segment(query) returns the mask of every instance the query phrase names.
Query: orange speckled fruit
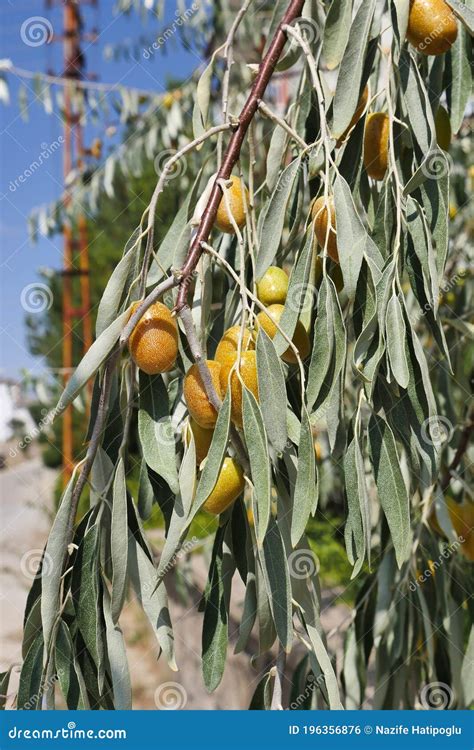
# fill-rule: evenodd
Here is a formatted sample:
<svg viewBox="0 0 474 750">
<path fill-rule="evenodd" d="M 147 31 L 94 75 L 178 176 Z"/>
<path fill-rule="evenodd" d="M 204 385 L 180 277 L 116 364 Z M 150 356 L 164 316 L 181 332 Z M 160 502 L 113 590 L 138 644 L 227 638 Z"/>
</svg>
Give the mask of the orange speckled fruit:
<svg viewBox="0 0 474 750">
<path fill-rule="evenodd" d="M 245 202 L 248 207 L 249 200 L 248 192 L 239 177 L 233 175 L 230 178 L 232 185 L 227 191 L 228 200 L 230 205 L 231 212 L 235 222 L 240 230 L 244 226 L 246 222 L 243 191 L 245 191 Z M 215 224 L 220 231 L 227 233 L 234 234 L 235 230 L 227 210 L 226 202 L 223 195 L 218 208 Z"/>
<path fill-rule="evenodd" d="M 197 364 L 193 364 L 188 371 L 184 379 L 183 390 L 184 396 L 190 416 L 202 427 L 206 429 L 210 429 L 214 427 L 217 419 L 217 411 L 209 400 L 204 387 Z M 220 398 L 222 398 L 219 378 L 221 367 L 220 363 L 213 360 L 207 360 L 207 363 L 215 389 Z"/>
<path fill-rule="evenodd" d="M 364 140 L 364 165 L 368 176 L 376 180 L 383 180 L 387 171 L 388 161 L 388 152 L 389 134 L 390 128 L 388 115 L 381 112 L 376 112 L 368 115 L 365 127 Z"/>
<path fill-rule="evenodd" d="M 277 326 L 281 318 L 284 309 L 283 305 L 274 304 L 268 307 L 265 311 L 261 311 L 257 316 L 256 322 L 258 327 L 262 327 L 269 337 L 273 339 L 277 332 Z M 310 341 L 306 329 L 299 319 L 295 328 L 292 340 L 297 349 L 302 360 L 306 359 L 310 351 Z M 296 355 L 290 347 L 282 354 L 282 358 L 285 362 L 296 365 L 297 361 Z"/>
<path fill-rule="evenodd" d="M 225 331 L 216 349 L 215 355 L 215 360 L 222 363 L 231 355 L 234 355 L 237 351 L 241 328 L 238 324 Z M 255 345 L 251 331 L 248 329 L 244 329 L 242 341 L 242 351 L 250 350 L 254 349 Z"/>
<path fill-rule="evenodd" d="M 330 258 L 337 263 L 339 262 L 336 228 L 336 219 L 334 201 L 332 197 L 328 198 L 326 204 L 324 196 L 320 196 L 313 204 L 311 213 L 314 220 L 314 226 L 317 241 L 321 248 L 325 247 L 327 236 L 327 251 Z M 330 216 L 330 222 L 327 221 Z"/>
<path fill-rule="evenodd" d="M 176 321 L 171 312 L 163 303 L 157 302 L 148 309 L 136 325 L 129 339 L 128 346 L 132 359 L 141 370 L 150 375 L 166 372 L 174 366 L 178 352 L 178 329 Z M 132 315 L 141 302 L 137 302 L 132 305 L 131 313 Z"/>
<path fill-rule="evenodd" d="M 214 433 L 214 429 L 207 429 L 202 427 L 191 417 L 190 417 L 188 429 L 192 431 L 194 439 L 196 455 L 196 462 L 199 466 L 206 457 L 207 457 Z"/>
<path fill-rule="evenodd" d="M 457 38 L 458 30 L 456 19 L 452 10 L 444 0 L 411 0 L 407 33 L 407 37 L 410 43 L 420 52 L 427 55 L 439 55 L 448 51 Z"/>
<path fill-rule="evenodd" d="M 248 390 L 250 390 L 258 401 L 259 396 L 258 391 L 258 382 L 256 356 L 256 352 L 253 350 L 241 353 L 240 366 L 240 377 Z M 235 368 L 230 377 L 231 393 L 231 416 L 233 421 L 241 428 L 243 424 L 242 409 L 242 384 Z M 230 372 L 237 359 L 237 352 L 228 356 L 222 363 L 220 374 L 220 383 L 222 391 L 224 394 L 229 386 L 229 378 Z"/>
<path fill-rule="evenodd" d="M 245 485 L 244 475 L 241 466 L 232 458 L 226 457 L 223 462 L 216 484 L 203 506 L 204 510 L 215 515 L 219 515 L 227 509 L 239 496 L 243 492 Z"/>
<path fill-rule="evenodd" d="M 351 120 L 349 125 L 344 132 L 339 138 L 336 143 L 336 147 L 340 147 L 345 140 L 347 136 L 352 129 L 360 119 L 364 111 L 367 104 L 368 99 L 369 91 L 368 85 L 366 85 L 360 97 L 357 107 Z"/>
</svg>

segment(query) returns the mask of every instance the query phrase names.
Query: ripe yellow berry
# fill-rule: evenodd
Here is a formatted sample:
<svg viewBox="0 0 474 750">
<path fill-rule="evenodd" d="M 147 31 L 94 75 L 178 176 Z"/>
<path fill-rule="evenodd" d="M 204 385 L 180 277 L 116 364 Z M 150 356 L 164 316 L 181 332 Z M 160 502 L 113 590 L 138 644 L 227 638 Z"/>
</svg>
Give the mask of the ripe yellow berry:
<svg viewBox="0 0 474 750">
<path fill-rule="evenodd" d="M 261 327 L 272 340 L 277 332 L 277 326 L 279 323 L 284 309 L 283 305 L 274 304 L 270 306 L 258 314 L 256 319 L 257 327 Z M 306 330 L 300 320 L 297 321 L 292 341 L 296 347 L 302 360 L 306 359 L 310 351 L 310 341 Z M 282 358 L 285 362 L 293 364 L 297 363 L 297 357 L 290 347 L 283 353 Z"/>
<path fill-rule="evenodd" d="M 407 35 L 409 42 L 419 51 L 427 55 L 438 55 L 447 52 L 457 38 L 458 31 L 457 24 L 453 11 L 444 0 L 410 0 L 410 8 Z"/>
<path fill-rule="evenodd" d="M 313 204 L 311 213 L 314 220 L 314 226 L 316 238 L 321 248 L 325 247 L 327 237 L 327 251 L 330 258 L 337 263 L 339 262 L 336 228 L 336 219 L 334 201 L 332 197 L 329 197 L 326 203 L 324 196 L 320 196 Z"/>
<path fill-rule="evenodd" d="M 248 192 L 239 177 L 235 176 L 230 176 L 231 187 L 227 189 L 227 196 L 232 215 L 236 224 L 241 230 L 246 221 L 244 203 L 244 190 L 245 192 L 245 205 L 248 205 L 249 201 Z M 227 233 L 234 234 L 235 230 L 228 212 L 224 195 L 221 199 L 217 212 L 215 224 L 220 231 Z"/>
<path fill-rule="evenodd" d="M 253 350 L 241 353 L 240 365 L 239 367 L 240 379 L 237 370 L 237 365 L 230 377 L 231 397 L 231 416 L 233 421 L 241 428 L 243 424 L 242 407 L 242 380 L 247 389 L 251 391 L 257 400 L 259 396 L 258 391 L 258 381 L 256 357 L 256 352 Z M 222 363 L 220 374 L 220 385 L 224 394 L 229 386 L 229 376 L 232 368 L 237 360 L 237 352 L 228 356 Z"/>
<path fill-rule="evenodd" d="M 389 134 L 390 128 L 388 115 L 381 112 L 376 112 L 369 115 L 366 121 L 364 139 L 364 165 L 368 176 L 376 180 L 383 180 L 387 170 L 388 162 L 388 150 Z"/>
<path fill-rule="evenodd" d="M 194 439 L 196 455 L 196 462 L 199 466 L 206 457 L 207 457 L 214 433 L 214 429 L 207 429 L 202 427 L 190 416 L 188 430 L 192 431 Z"/>
<path fill-rule="evenodd" d="M 238 349 L 238 344 L 241 328 L 238 324 L 226 330 L 223 335 L 216 349 L 215 355 L 215 360 L 222 363 L 231 355 L 234 355 Z M 251 350 L 255 348 L 252 332 L 248 329 L 244 329 L 241 351 Z"/>
<path fill-rule="evenodd" d="M 239 496 L 243 491 L 245 487 L 245 483 L 243 471 L 240 465 L 232 458 L 226 457 L 223 462 L 216 484 L 203 506 L 204 510 L 215 515 L 219 515 L 227 509 Z"/>
<path fill-rule="evenodd" d="M 281 268 L 274 266 L 270 266 L 261 279 L 257 284 L 257 295 L 259 300 L 266 306 L 274 304 L 284 304 L 286 300 L 289 280 L 285 271 Z"/>
<path fill-rule="evenodd" d="M 129 339 L 128 346 L 132 359 L 141 370 L 150 375 L 166 372 L 174 366 L 178 352 L 178 329 L 176 321 L 171 312 L 163 303 L 157 302 L 148 309 L 136 325 Z M 132 305 L 131 316 L 136 309 L 141 302 L 137 302 Z"/>
<path fill-rule="evenodd" d="M 361 118 L 367 104 L 368 99 L 369 91 L 368 85 L 366 85 L 361 95 L 355 112 L 351 120 L 349 125 L 344 132 L 339 138 L 336 143 L 336 147 L 340 147 L 346 138 L 349 133 L 359 120 Z"/>
<path fill-rule="evenodd" d="M 210 429 L 214 427 L 217 419 L 217 412 L 213 405 L 209 401 L 197 364 L 193 364 L 185 375 L 183 386 L 183 392 L 190 416 L 202 427 L 206 429 Z M 219 376 L 221 367 L 220 363 L 213 360 L 207 360 L 207 364 L 209 368 L 213 384 L 216 391 L 220 398 L 222 398 Z"/>
</svg>

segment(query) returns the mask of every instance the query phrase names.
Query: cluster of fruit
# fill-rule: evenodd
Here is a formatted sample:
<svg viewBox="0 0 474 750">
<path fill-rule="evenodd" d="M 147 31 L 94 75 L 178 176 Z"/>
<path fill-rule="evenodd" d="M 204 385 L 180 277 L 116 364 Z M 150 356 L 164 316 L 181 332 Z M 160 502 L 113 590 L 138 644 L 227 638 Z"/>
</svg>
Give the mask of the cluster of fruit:
<svg viewBox="0 0 474 750">
<path fill-rule="evenodd" d="M 288 276 L 282 268 L 270 267 L 257 286 L 259 300 L 266 307 L 256 317 L 254 330 L 236 325 L 225 331 L 216 348 L 214 359 L 206 361 L 215 391 L 222 400 L 230 387 L 231 391 L 231 419 L 236 426 L 243 428 L 242 410 L 243 384 L 258 400 L 259 396 L 255 342 L 255 337 L 261 327 L 271 339 L 275 336 L 284 307 L 288 288 Z M 175 317 L 165 305 L 159 302 L 151 306 L 143 316 L 133 331 L 129 341 L 129 349 L 133 360 L 140 369 L 151 375 L 168 371 L 174 366 L 178 353 L 178 329 Z M 218 413 L 209 399 L 197 364 L 193 364 L 185 374 L 183 392 L 190 418 L 189 427 L 193 435 L 196 451 L 196 460 L 199 466 L 208 454 Z M 242 468 L 234 458 L 226 457 L 215 487 L 204 506 L 208 512 L 219 514 L 232 504 L 244 489 L 244 478 Z M 308 356 L 310 349 L 308 333 L 302 323 L 298 320 L 292 340 L 302 360 Z M 281 356 L 286 363 L 297 363 L 297 358 L 293 349 L 289 347 Z"/>
<path fill-rule="evenodd" d="M 271 266 L 257 284 L 258 299 L 266 307 L 256 317 L 254 330 L 236 325 L 225 332 L 217 347 L 213 360 L 206 360 L 215 391 L 222 400 L 231 388 L 231 419 L 237 427 L 242 428 L 242 390 L 244 385 L 259 400 L 255 337 L 261 327 L 272 340 L 278 331 L 288 291 L 288 276 L 282 268 Z M 147 374 L 167 373 L 175 364 L 178 353 L 178 329 L 175 317 L 165 305 L 159 302 L 150 307 L 136 326 L 129 340 L 129 350 L 136 365 Z M 457 37 L 457 25 L 451 10 L 444 0 L 411 0 L 407 37 L 416 48 L 426 54 L 441 54 L 449 48 Z M 190 418 L 189 426 L 194 438 L 198 466 L 207 457 L 218 414 L 209 399 L 197 364 L 193 364 L 185 375 L 183 390 Z M 383 180 L 387 170 L 390 126 L 388 114 L 374 111 L 367 116 L 364 138 L 364 165 L 368 176 L 375 180 Z M 220 231 L 233 234 L 245 226 L 249 200 L 247 190 L 239 178 L 233 175 L 218 208 L 215 224 Z M 242 468 L 233 457 L 227 456 L 224 460 L 216 485 L 204 506 L 207 511 L 218 514 L 228 508 L 243 491 L 245 484 Z M 324 195 L 313 201 L 311 212 L 316 240 L 335 264 L 339 262 L 335 208 L 332 196 Z M 311 352 L 308 334 L 302 322 L 298 320 L 293 335 L 293 347 L 288 347 L 281 358 L 290 365 L 298 362 L 295 350 L 303 361 Z M 366 110 L 370 90 L 366 85 L 350 124 L 336 144 L 340 147 Z M 440 109 L 441 115 L 437 120 L 438 139 L 447 147 L 450 141 L 446 137 L 445 111 Z"/>
</svg>

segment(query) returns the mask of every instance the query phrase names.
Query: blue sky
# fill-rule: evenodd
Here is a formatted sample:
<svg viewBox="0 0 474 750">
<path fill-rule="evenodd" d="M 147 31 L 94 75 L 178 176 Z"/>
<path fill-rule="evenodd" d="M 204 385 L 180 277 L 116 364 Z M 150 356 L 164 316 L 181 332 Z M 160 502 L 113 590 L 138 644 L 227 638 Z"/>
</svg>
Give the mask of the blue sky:
<svg viewBox="0 0 474 750">
<path fill-rule="evenodd" d="M 26 346 L 24 320 L 25 312 L 21 302 L 29 285 L 38 282 L 37 270 L 42 267 L 58 269 L 62 262 L 62 237 L 40 238 L 35 246 L 28 239 L 26 218 L 35 206 L 55 200 L 62 191 L 62 148 L 58 148 L 39 169 L 20 185 L 17 179 L 39 155 L 45 144 L 53 144 L 62 134 L 62 123 L 57 112 L 47 116 L 40 103 L 35 103 L 33 91 L 29 94 L 28 123 L 22 120 L 18 103 L 19 84 L 14 75 L 8 75 L 11 99 L 9 107 L 0 104 L 1 152 L 0 193 L 1 281 L 0 360 L 0 377 L 18 377 L 20 369 L 26 368 L 36 375 L 45 371 L 44 361 L 30 356 Z M 167 55 L 155 54 L 149 61 L 140 56 L 135 60 L 107 61 L 103 51 L 110 45 L 147 36 L 153 39 L 154 29 L 157 33 L 174 17 L 175 3 L 167 3 L 169 18 L 160 24 L 150 16 L 147 24 L 143 24 L 135 12 L 127 16 L 113 14 L 114 0 L 99 0 L 97 10 L 86 5 L 83 12 L 86 29 L 97 27 L 100 37 L 95 45 L 84 43 L 88 70 L 98 75 L 98 80 L 160 92 L 164 90 L 168 76 L 187 77 L 201 63 L 196 54 L 171 41 L 167 43 Z M 62 45 L 58 43 L 29 46 L 22 41 L 21 26 L 34 16 L 48 17 L 55 33 L 61 33 L 63 11 L 59 8 L 47 11 L 43 0 L 3 0 L 1 12 L 1 57 L 10 59 L 15 66 L 35 71 L 61 73 Z M 88 125 L 85 135 L 86 145 L 96 135 L 102 135 L 101 128 Z M 28 86 L 32 91 L 32 81 L 26 81 Z M 13 190 L 11 184 L 16 180 L 17 187 Z"/>
</svg>

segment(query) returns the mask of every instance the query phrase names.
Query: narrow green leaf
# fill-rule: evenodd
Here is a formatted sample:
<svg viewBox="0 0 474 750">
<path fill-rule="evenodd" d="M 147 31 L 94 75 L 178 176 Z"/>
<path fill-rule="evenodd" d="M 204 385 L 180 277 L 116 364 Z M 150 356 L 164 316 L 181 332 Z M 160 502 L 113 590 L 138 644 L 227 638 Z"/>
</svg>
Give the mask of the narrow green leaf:
<svg viewBox="0 0 474 750">
<path fill-rule="evenodd" d="M 269 200 L 259 233 L 259 252 L 257 258 L 255 273 L 256 279 L 260 279 L 271 264 L 277 253 L 280 243 L 285 220 L 285 215 L 291 193 L 301 165 L 301 158 L 296 158 L 289 164 L 281 174 L 272 195 Z"/>
<path fill-rule="evenodd" d="M 143 549 L 133 536 L 129 533 L 129 549 L 128 553 L 129 561 L 129 573 L 131 582 L 137 597 L 152 627 L 158 642 L 165 656 L 168 665 L 173 671 L 177 671 L 174 650 L 174 640 L 165 587 L 163 583 L 157 586 L 157 570 Z M 171 567 L 168 561 L 168 570 Z"/>
<path fill-rule="evenodd" d="M 357 447 L 355 438 L 353 438 L 344 456 L 344 469 L 345 487 L 348 504 L 348 514 L 344 531 L 346 549 L 349 561 L 355 567 L 352 576 L 355 577 L 359 571 L 364 561 L 366 544 L 362 520 L 361 505 L 364 501 L 364 487 L 360 487 L 362 478 L 365 486 L 365 478 L 361 477 L 356 459 L 356 453 Z"/>
<path fill-rule="evenodd" d="M 447 90 L 448 102 L 452 132 L 456 134 L 459 130 L 462 124 L 468 102 L 472 92 L 471 51 L 471 40 L 466 29 L 462 25 L 458 25 L 458 36 L 451 48 L 448 57 L 448 64 L 450 71 L 450 85 Z M 470 14 L 471 23 L 474 16 L 474 12 L 464 5 L 458 4 Z"/>
<path fill-rule="evenodd" d="M 59 594 L 64 563 L 66 546 L 69 541 L 67 538 L 70 520 L 72 493 L 75 480 L 74 475 L 69 482 L 63 494 L 60 505 L 49 536 L 45 551 L 44 560 L 41 577 L 41 617 L 45 647 L 48 648 L 54 624 L 58 616 L 59 606 Z"/>
<path fill-rule="evenodd" d="M 284 374 L 280 359 L 271 340 L 262 328 L 258 334 L 256 345 L 258 379 L 259 387 L 259 401 L 267 434 L 271 443 L 279 454 L 284 450 L 288 437 L 285 405 L 287 400 L 285 380 Z"/>
<path fill-rule="evenodd" d="M 195 204 L 199 189 L 203 170 L 200 170 L 197 177 L 175 216 L 172 223 L 160 245 L 150 267 L 147 278 L 147 288 L 157 283 L 163 278 L 165 271 L 173 266 L 180 267 L 189 243 L 192 228 L 190 224 L 191 213 Z"/>
<path fill-rule="evenodd" d="M 70 632 L 65 622 L 61 620 L 57 633 L 55 647 L 55 661 L 59 685 L 68 709 L 73 710 L 88 708 L 87 696 L 85 703 L 83 693 L 81 689 L 81 683 L 78 677 L 80 670 L 74 651 L 74 647 Z"/>
<path fill-rule="evenodd" d="M 93 377 L 101 365 L 107 358 L 121 334 L 130 313 L 126 311 L 118 316 L 110 326 L 101 333 L 84 356 L 69 380 L 64 390 L 56 407 L 56 412 L 60 413 L 73 401 L 89 379 Z"/>
<path fill-rule="evenodd" d="M 106 630 L 107 652 L 111 675 L 114 698 L 114 706 L 116 710 L 132 710 L 132 694 L 130 676 L 124 640 L 122 632 L 120 628 L 113 620 L 110 597 L 107 588 L 103 585 L 103 608 Z"/>
<path fill-rule="evenodd" d="M 315 655 L 324 677 L 328 696 L 329 706 L 330 710 L 341 710 L 343 707 L 341 702 L 337 680 L 332 664 L 318 629 L 311 624 L 305 623 L 306 630 L 311 642 Z"/>
<path fill-rule="evenodd" d="M 140 400 L 138 418 L 139 435 L 144 457 L 149 467 L 165 479 L 173 493 L 178 492 L 178 473 L 176 463 L 176 451 L 174 430 L 169 411 L 169 400 L 167 390 L 161 375 L 150 376 L 140 370 L 139 378 L 140 388 Z"/>
<path fill-rule="evenodd" d="M 298 468 L 293 500 L 293 508 L 291 524 L 291 541 L 293 548 L 297 545 L 303 534 L 310 515 L 317 509 L 318 495 L 318 480 L 315 456 L 314 441 L 308 411 L 303 406 L 301 417 L 301 429 L 298 453 Z"/>
<path fill-rule="evenodd" d="M 291 591 L 287 560 L 280 532 L 276 521 L 272 516 L 263 543 L 263 549 L 260 555 L 265 584 L 270 603 L 274 623 L 279 641 L 287 653 L 290 651 L 293 637 Z"/>
<path fill-rule="evenodd" d="M 345 180 L 339 175 L 336 179 L 334 186 L 334 193 L 339 259 L 344 281 L 344 289 L 351 300 L 355 295 L 362 262 L 364 257 L 371 258 L 380 270 L 383 265 L 383 260 L 379 250 L 369 235 L 361 220 L 358 212 L 355 207 L 350 188 Z"/>
<path fill-rule="evenodd" d="M 365 0 L 360 6 L 351 24 L 349 37 L 340 66 L 334 101 L 334 111 L 332 127 L 333 137 L 337 138 L 341 136 L 347 128 L 356 109 L 359 99 L 362 76 L 372 22 L 376 5 L 376 0 Z"/>
<path fill-rule="evenodd" d="M 205 687 L 209 692 L 213 692 L 221 682 L 226 662 L 228 639 L 228 601 L 230 597 L 230 583 L 235 568 L 231 556 L 224 546 L 224 537 L 228 524 L 218 529 L 214 543 L 204 612 L 202 638 L 202 668 Z"/>
<path fill-rule="evenodd" d="M 23 663 L 20 676 L 17 699 L 17 710 L 41 710 L 42 691 L 41 686 L 43 671 L 43 662 L 42 658 L 43 648 L 43 639 L 42 634 L 39 634 L 32 644 Z"/>
<path fill-rule="evenodd" d="M 322 55 L 329 70 L 334 70 L 341 62 L 349 36 L 351 26 L 352 12 L 352 0 L 333 0 L 328 10 L 324 32 Z"/>
<path fill-rule="evenodd" d="M 406 329 L 401 307 L 397 295 L 393 294 L 388 303 L 386 317 L 386 335 L 389 360 L 391 369 L 396 380 L 402 388 L 406 388 L 409 381 L 409 373 L 405 349 L 405 345 Z"/>
<path fill-rule="evenodd" d="M 99 527 L 95 524 L 89 528 L 82 541 L 77 552 L 72 575 L 71 589 L 78 626 L 85 644 L 92 657 L 99 672 L 100 681 L 100 671 L 103 666 L 104 648 L 101 617 L 99 609 L 99 599 L 101 603 L 100 585 L 98 569 L 99 545 Z"/>
<path fill-rule="evenodd" d="M 117 623 L 125 600 L 127 575 L 127 552 L 128 548 L 124 541 L 127 537 L 128 522 L 127 517 L 127 493 L 125 481 L 124 459 L 120 458 L 115 474 L 113 486 L 113 496 L 111 530 L 111 552 L 113 573 L 112 586 L 111 616 L 114 625 Z"/>
<path fill-rule="evenodd" d="M 153 488 L 148 475 L 147 465 L 145 459 L 142 459 L 140 469 L 137 508 L 142 520 L 147 520 L 151 515 L 154 498 Z"/>
<path fill-rule="evenodd" d="M 257 544 L 261 546 L 267 530 L 270 516 L 271 496 L 271 480 L 270 461 L 268 451 L 267 437 L 261 411 L 255 398 L 249 390 L 243 387 L 243 422 L 245 438 L 248 447 L 253 487 L 253 497 Z"/>
<path fill-rule="evenodd" d="M 393 434 L 390 428 L 383 418 L 373 413 L 369 423 L 369 446 L 370 454 L 378 496 L 390 530 L 399 568 L 409 555 L 411 544 L 410 515 L 408 495 L 400 468 L 400 463 Z"/>
<path fill-rule="evenodd" d="M 207 128 L 208 115 L 211 96 L 211 89 L 214 65 L 214 61 L 217 50 L 212 56 L 210 62 L 200 77 L 196 87 L 196 92 L 193 113 L 193 129 L 194 137 L 197 138 L 205 132 Z"/>
<path fill-rule="evenodd" d="M 123 256 L 112 272 L 99 304 L 96 322 L 96 336 L 100 336 L 114 321 L 117 316 L 121 301 L 132 266 L 138 255 L 140 248 L 140 243 L 135 243 L 139 233 L 136 229 L 128 242 Z"/>
</svg>

